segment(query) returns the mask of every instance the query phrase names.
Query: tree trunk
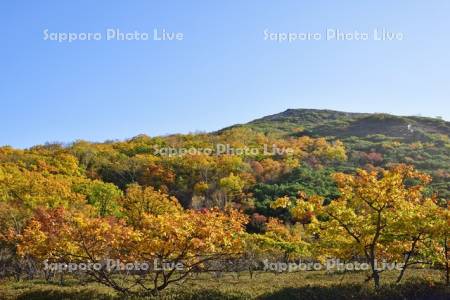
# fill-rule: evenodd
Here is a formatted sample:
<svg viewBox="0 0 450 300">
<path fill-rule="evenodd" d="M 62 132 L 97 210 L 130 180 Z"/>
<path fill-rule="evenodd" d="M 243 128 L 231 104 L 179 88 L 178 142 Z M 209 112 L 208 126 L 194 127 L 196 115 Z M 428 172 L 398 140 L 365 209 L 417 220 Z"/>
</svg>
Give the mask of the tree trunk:
<svg viewBox="0 0 450 300">
<path fill-rule="evenodd" d="M 59 284 L 62 286 L 64 283 L 64 274 L 62 271 L 60 274 L 60 280 Z"/>
<path fill-rule="evenodd" d="M 420 235 L 414 239 L 410 250 L 406 255 L 406 257 L 404 261 L 404 265 L 398 277 L 397 278 L 396 283 L 399 283 L 401 280 L 408 266 L 409 261 L 413 252 L 414 252 L 416 245 L 420 237 Z"/>
<path fill-rule="evenodd" d="M 372 257 L 370 259 L 370 264 L 372 271 L 372 276 L 371 276 L 374 282 L 374 286 L 377 291 L 380 287 L 380 275 L 378 269 L 377 270 L 376 259 Z"/>
<path fill-rule="evenodd" d="M 446 273 L 446 284 L 448 287 L 450 280 L 450 272 L 449 258 L 448 254 L 449 250 L 447 242 L 447 236 L 444 240 L 444 245 L 445 257 L 446 263 L 445 261 Z"/>
<path fill-rule="evenodd" d="M 373 270 L 373 274 L 372 274 L 374 282 L 374 286 L 377 291 L 380 287 L 380 276 L 378 270 Z"/>
<path fill-rule="evenodd" d="M 400 283 L 401 280 L 407 267 L 406 263 L 402 268 L 402 270 L 400 272 L 399 276 L 397 277 L 396 282 L 397 284 Z"/>
</svg>

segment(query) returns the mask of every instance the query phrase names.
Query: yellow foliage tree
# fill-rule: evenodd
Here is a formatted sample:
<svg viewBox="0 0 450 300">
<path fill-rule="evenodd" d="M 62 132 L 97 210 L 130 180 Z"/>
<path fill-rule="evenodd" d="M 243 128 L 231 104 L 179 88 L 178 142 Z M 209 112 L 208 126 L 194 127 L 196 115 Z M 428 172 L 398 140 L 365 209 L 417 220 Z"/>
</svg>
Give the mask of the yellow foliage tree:
<svg viewBox="0 0 450 300">
<path fill-rule="evenodd" d="M 358 170 L 356 175 L 338 173 L 333 176 L 339 187 L 341 195 L 338 199 L 333 200 L 329 205 L 324 205 L 320 197 L 307 197 L 301 194 L 296 204 L 291 210 L 296 219 L 308 219 L 308 231 L 314 236 L 319 238 L 319 244 L 313 246 L 319 259 L 328 257 L 349 259 L 364 257 L 371 266 L 371 274 L 369 278 L 373 279 L 375 287 L 379 288 L 381 271 L 376 263 L 385 260 L 400 261 L 404 266 L 399 277 L 399 281 L 410 261 L 411 255 L 416 250 L 417 242 L 427 234 L 432 234 L 435 221 L 434 213 L 438 207 L 433 198 L 426 197 L 424 191 L 431 178 L 427 175 L 416 171 L 411 166 L 399 165 L 387 170 L 374 171 Z"/>
</svg>

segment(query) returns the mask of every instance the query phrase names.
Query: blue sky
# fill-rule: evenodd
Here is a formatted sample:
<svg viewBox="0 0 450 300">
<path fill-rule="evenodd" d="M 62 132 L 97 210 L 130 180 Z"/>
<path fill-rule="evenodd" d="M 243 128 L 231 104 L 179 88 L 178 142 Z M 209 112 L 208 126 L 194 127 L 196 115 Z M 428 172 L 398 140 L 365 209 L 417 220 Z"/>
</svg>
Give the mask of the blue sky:
<svg viewBox="0 0 450 300">
<path fill-rule="evenodd" d="M 0 51 L 0 145 L 23 147 L 55 141 L 68 142 L 78 139 L 97 141 L 128 138 L 143 133 L 154 135 L 214 130 L 292 108 L 322 108 L 358 112 L 384 112 L 405 115 L 441 116 L 450 121 L 450 54 L 450 1 L 327 1 L 147 1 L 11 1 L 0 3 L 0 32 L 2 40 Z M 44 40 L 43 30 L 51 32 L 104 32 L 108 28 L 117 28 L 122 31 L 152 32 L 156 29 L 183 33 L 184 39 L 180 41 L 78 41 L 70 43 Z M 371 32 L 376 28 L 403 33 L 402 41 L 298 41 L 289 43 L 264 40 L 264 29 L 273 32 L 324 32 L 329 28 L 349 32 Z"/>
</svg>

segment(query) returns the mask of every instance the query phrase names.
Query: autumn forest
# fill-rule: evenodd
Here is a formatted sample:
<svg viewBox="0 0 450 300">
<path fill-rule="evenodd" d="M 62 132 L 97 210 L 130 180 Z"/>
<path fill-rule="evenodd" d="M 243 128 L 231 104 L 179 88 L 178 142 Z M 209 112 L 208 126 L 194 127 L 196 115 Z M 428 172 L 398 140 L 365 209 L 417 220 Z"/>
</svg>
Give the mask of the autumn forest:
<svg viewBox="0 0 450 300">
<path fill-rule="evenodd" d="M 0 147 L 0 277 L 8 282 L 36 282 L 64 286 L 72 284 L 93 285 L 111 297 L 115 295 L 158 297 L 165 296 L 184 297 L 181 289 L 200 288 L 191 282 L 219 282 L 229 275 L 236 280 L 243 276 L 248 283 L 269 280 L 293 281 L 297 273 L 357 278 L 354 284 L 380 298 L 379 291 L 388 286 L 404 284 L 416 277 L 429 277 L 428 281 L 416 284 L 436 285 L 438 296 L 449 282 L 449 233 L 450 123 L 439 119 L 416 117 L 400 117 L 383 114 L 359 114 L 314 110 L 289 110 L 282 113 L 210 133 L 197 133 L 150 137 L 143 134 L 124 141 L 89 142 L 80 140 L 69 144 L 50 143 L 25 149 L 16 149 L 8 146 Z M 204 299 L 243 299 L 249 297 L 245 294 L 210 294 Z M 283 299 L 283 292 L 279 292 L 273 299 Z M 264 296 L 270 299 L 271 290 Z M 309 264 L 310 269 L 299 269 Z"/>
</svg>

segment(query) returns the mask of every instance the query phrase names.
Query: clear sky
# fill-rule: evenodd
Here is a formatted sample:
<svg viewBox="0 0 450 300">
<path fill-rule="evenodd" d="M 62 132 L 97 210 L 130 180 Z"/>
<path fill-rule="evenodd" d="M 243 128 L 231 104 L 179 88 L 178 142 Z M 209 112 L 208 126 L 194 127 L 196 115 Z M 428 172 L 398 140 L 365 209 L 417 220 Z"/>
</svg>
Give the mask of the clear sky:
<svg viewBox="0 0 450 300">
<path fill-rule="evenodd" d="M 450 0 L 411 1 L 267 1 L 259 0 L 185 1 L 91 1 L 42 1 L 5 0 L 0 2 L 0 32 L 1 36 L 0 59 L 0 145 L 23 147 L 49 142 L 68 142 L 78 139 L 97 141 L 128 138 L 143 133 L 150 135 L 214 130 L 292 108 L 323 108 L 356 112 L 384 112 L 403 115 L 441 116 L 450 121 Z M 101 32 L 101 40 L 62 42 L 45 39 L 45 29 L 50 33 L 76 32 Z M 264 30 L 271 33 L 322 33 L 322 40 L 283 42 L 265 40 Z M 151 34 L 148 41 L 125 41 L 105 40 L 107 28 L 116 28 L 123 32 L 146 32 Z M 347 41 L 325 40 L 326 29 L 338 29 L 344 32 L 368 32 L 372 36 L 366 41 Z M 153 29 L 184 33 L 182 41 L 153 41 Z M 371 33 L 377 28 L 403 34 L 403 40 L 374 41 Z"/>
</svg>

